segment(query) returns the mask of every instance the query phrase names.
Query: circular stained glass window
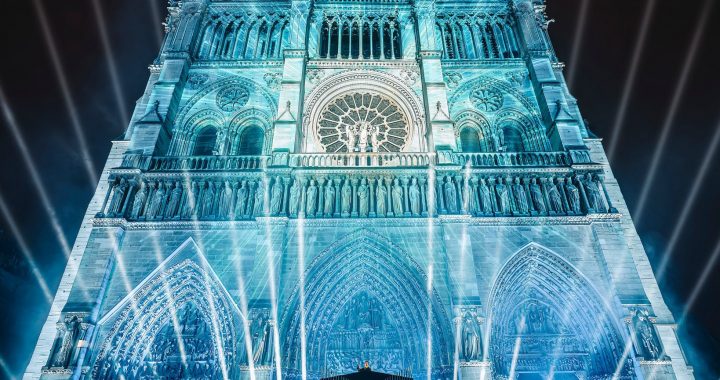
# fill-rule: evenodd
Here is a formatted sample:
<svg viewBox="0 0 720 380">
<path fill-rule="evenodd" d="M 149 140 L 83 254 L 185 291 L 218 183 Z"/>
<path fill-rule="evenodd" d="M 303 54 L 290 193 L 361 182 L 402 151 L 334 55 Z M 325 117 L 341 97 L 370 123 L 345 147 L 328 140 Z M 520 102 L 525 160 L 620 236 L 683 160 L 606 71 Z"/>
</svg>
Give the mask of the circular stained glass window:
<svg viewBox="0 0 720 380">
<path fill-rule="evenodd" d="M 317 134 L 320 142 L 326 152 L 331 153 L 354 152 L 401 152 L 406 145 L 409 134 L 409 122 L 407 117 L 396 103 L 390 99 L 379 94 L 367 92 L 356 92 L 343 95 L 333 100 L 322 110 L 317 128 Z"/>
<path fill-rule="evenodd" d="M 237 86 L 224 89 L 218 92 L 216 100 L 218 107 L 224 111 L 229 112 L 236 111 L 246 105 L 249 99 L 250 94 L 246 88 L 241 86 Z"/>
</svg>

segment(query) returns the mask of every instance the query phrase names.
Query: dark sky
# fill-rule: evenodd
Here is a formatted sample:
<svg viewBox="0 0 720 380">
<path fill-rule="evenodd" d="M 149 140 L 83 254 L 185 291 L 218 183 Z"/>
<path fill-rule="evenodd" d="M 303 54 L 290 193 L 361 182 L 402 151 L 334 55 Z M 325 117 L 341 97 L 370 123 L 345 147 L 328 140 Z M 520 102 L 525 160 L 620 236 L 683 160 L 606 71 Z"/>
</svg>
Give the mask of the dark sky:
<svg viewBox="0 0 720 380">
<path fill-rule="evenodd" d="M 93 189 L 88 181 L 73 129 L 31 0 L 7 2 L 0 28 L 0 82 L 25 137 L 63 231 L 72 244 Z M 609 141 L 646 0 L 549 0 L 548 15 L 558 21 L 549 28 L 559 57 L 576 73 L 573 91 L 593 132 Z M 654 267 L 658 265 L 720 118 L 718 59 L 720 44 L 720 3 L 713 8 L 665 151 L 641 224 L 637 226 Z M 613 166 L 631 210 L 635 209 L 704 1 L 705 0 L 658 0 Z M 101 169 L 112 140 L 120 136 L 125 128 L 112 86 L 91 0 L 55 1 L 43 0 L 95 167 Z M 19 375 L 25 367 L 49 307 L 29 271 L 6 219 L 0 218 L 0 355 L 10 374 Z M 52 290 L 56 288 L 65 265 L 64 256 L 17 147 L 4 119 L 0 119 L 0 190 Z M 101 0 L 121 86 L 124 109 L 131 110 L 146 84 L 149 65 L 157 54 L 160 16 L 154 18 L 151 3 L 165 4 L 160 0 Z M 715 157 L 660 287 L 674 314 L 680 314 L 720 235 L 720 154 Z M 699 379 L 717 379 L 720 372 L 719 272 L 716 268 L 679 333 Z M 581 1 L 590 1 L 577 61 L 571 59 Z M 9 375 L 0 368 L 0 378 Z"/>
</svg>

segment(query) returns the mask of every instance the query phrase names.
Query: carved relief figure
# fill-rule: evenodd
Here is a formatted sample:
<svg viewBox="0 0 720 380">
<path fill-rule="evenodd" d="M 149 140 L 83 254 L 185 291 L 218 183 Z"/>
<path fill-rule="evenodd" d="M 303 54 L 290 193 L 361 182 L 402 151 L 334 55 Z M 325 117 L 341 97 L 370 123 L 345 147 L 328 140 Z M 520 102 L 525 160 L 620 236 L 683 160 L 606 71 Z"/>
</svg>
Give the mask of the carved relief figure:
<svg viewBox="0 0 720 380">
<path fill-rule="evenodd" d="M 396 216 L 402 216 L 404 211 L 403 200 L 403 190 L 397 178 L 395 178 L 394 183 L 392 187 L 392 201 L 393 211 Z"/>
<path fill-rule="evenodd" d="M 307 190 L 306 197 L 307 195 L 306 202 L 306 212 L 308 216 L 314 216 L 317 210 L 317 196 L 318 190 L 314 179 L 310 181 L 310 184 Z"/>
<path fill-rule="evenodd" d="M 466 313 L 462 321 L 461 340 L 462 358 L 466 361 L 473 361 L 482 359 L 480 329 L 477 320 L 470 313 Z"/>
<path fill-rule="evenodd" d="M 365 178 L 363 178 L 358 188 L 359 209 L 359 213 L 360 217 L 367 217 L 369 213 L 369 189 Z"/>
<path fill-rule="evenodd" d="M 281 211 L 283 192 L 283 185 L 282 178 L 278 177 L 275 182 L 272 192 L 271 207 L 271 215 L 280 215 Z"/>
<path fill-rule="evenodd" d="M 386 207 L 387 189 L 384 183 L 384 179 L 380 178 L 378 181 L 378 186 L 376 192 L 376 212 L 378 216 L 385 216 L 387 212 Z"/>
<path fill-rule="evenodd" d="M 122 213 L 122 208 L 124 199 L 127 192 L 128 186 L 126 181 L 123 177 L 119 183 L 113 187 L 113 196 L 110 205 L 108 209 L 110 215 L 118 215 Z"/>
<path fill-rule="evenodd" d="M 415 216 L 420 215 L 421 211 L 420 200 L 420 189 L 417 182 L 417 178 L 413 177 L 408 191 L 409 193 L 410 208 L 413 215 Z"/>
<path fill-rule="evenodd" d="M 330 179 L 327 186 L 325 190 L 324 209 L 324 213 L 326 217 L 331 217 L 334 211 L 336 198 L 336 191 L 333 185 L 333 181 L 334 180 Z"/>
<path fill-rule="evenodd" d="M 541 187 L 537 184 L 536 179 L 532 178 L 530 185 L 530 192 L 534 209 L 539 213 L 544 213 L 547 211 L 546 209 Z"/>
<path fill-rule="evenodd" d="M 492 214 L 493 210 L 492 201 L 492 196 L 490 188 L 486 184 L 485 179 L 480 179 L 480 195 L 482 210 L 484 214 Z"/>
<path fill-rule="evenodd" d="M 495 186 L 498 198 L 499 213 L 505 214 L 510 211 L 510 198 L 509 191 L 506 185 L 500 180 Z"/>
<path fill-rule="evenodd" d="M 262 216 L 266 214 L 265 210 L 264 187 L 264 181 L 258 181 L 255 191 L 253 214 L 255 217 Z"/>
<path fill-rule="evenodd" d="M 633 328 L 634 328 L 637 340 L 639 344 L 642 357 L 649 360 L 655 360 L 660 358 L 661 352 L 659 341 L 651 321 L 650 320 L 650 316 L 648 311 L 639 309 L 631 311 Z"/>
<path fill-rule="evenodd" d="M 131 218 L 136 219 L 140 216 L 144 205 L 147 198 L 147 187 L 144 182 L 140 182 L 140 189 L 136 195 L 133 204 L 131 214 Z"/>
<path fill-rule="evenodd" d="M 173 218 L 177 215 L 179 206 L 182 199 L 182 188 L 179 181 L 175 183 L 175 184 L 170 196 L 170 201 L 169 199 L 168 205 L 166 209 L 166 218 Z"/>
<path fill-rule="evenodd" d="M 154 194 L 152 201 L 147 213 L 147 217 L 150 219 L 161 216 L 161 209 L 163 205 L 165 198 L 165 188 L 163 182 L 158 182 L 157 189 Z"/>
<path fill-rule="evenodd" d="M 602 203 L 599 191 L 596 182 L 591 179 L 593 178 L 589 177 L 582 181 L 582 183 L 585 187 L 589 205 L 589 208 L 596 211 L 601 211 Z"/>
<path fill-rule="evenodd" d="M 299 204 L 300 197 L 302 189 L 301 190 L 300 180 L 296 179 L 290 189 L 289 212 L 291 216 L 297 216 L 298 212 Z"/>
<path fill-rule="evenodd" d="M 578 188 L 573 184 L 571 178 L 567 183 L 566 187 L 568 194 L 568 200 L 570 208 L 573 213 L 580 213 L 580 197 Z"/>
<path fill-rule="evenodd" d="M 528 213 L 529 207 L 526 192 L 523 186 L 517 177 L 514 181 L 513 189 L 516 199 L 517 211 L 524 214 Z"/>
<path fill-rule="evenodd" d="M 351 182 L 350 178 L 347 178 L 344 183 L 342 188 L 341 201 L 342 215 L 346 217 L 350 215 L 352 204 L 352 187 L 350 183 Z"/>
<path fill-rule="evenodd" d="M 548 188 L 548 194 L 550 202 L 551 211 L 558 213 L 563 213 L 564 209 L 560 192 L 557 185 L 551 182 Z"/>
<path fill-rule="evenodd" d="M 444 183 L 443 190 L 445 198 L 445 203 L 448 213 L 457 213 L 457 195 L 455 187 L 451 177 L 447 176 Z"/>
<path fill-rule="evenodd" d="M 248 195 L 247 181 L 243 180 L 239 186 L 240 186 L 237 193 L 237 197 L 235 207 L 235 217 L 240 218 L 244 217 L 246 208 L 246 204 Z"/>
<path fill-rule="evenodd" d="M 224 186 L 224 190 L 221 196 L 218 208 L 218 216 L 225 218 L 229 216 L 231 209 L 231 204 L 232 200 L 233 192 L 231 185 L 229 181 L 225 181 Z"/>
<path fill-rule="evenodd" d="M 203 198 L 202 217 L 207 218 L 211 218 L 215 216 L 214 204 L 215 196 L 215 186 L 213 182 L 208 182 L 208 186 L 204 193 Z"/>
</svg>

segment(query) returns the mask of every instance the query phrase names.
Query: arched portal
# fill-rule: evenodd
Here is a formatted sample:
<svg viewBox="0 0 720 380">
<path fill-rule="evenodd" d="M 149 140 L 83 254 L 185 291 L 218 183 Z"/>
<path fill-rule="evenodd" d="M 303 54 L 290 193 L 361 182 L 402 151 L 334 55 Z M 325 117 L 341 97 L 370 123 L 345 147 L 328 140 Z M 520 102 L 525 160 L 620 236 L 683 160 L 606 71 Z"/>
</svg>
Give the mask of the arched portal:
<svg viewBox="0 0 720 380">
<path fill-rule="evenodd" d="M 226 378 L 233 373 L 242 339 L 236 332 L 239 317 L 227 295 L 220 289 L 221 285 L 214 279 L 195 261 L 188 259 L 158 273 L 138 288 L 135 293 L 128 296 L 135 299 L 118 312 L 114 325 L 104 337 L 93 370 L 92 379 L 167 379 Z"/>
<path fill-rule="evenodd" d="M 520 379 L 549 378 L 610 378 L 614 374 L 623 355 L 624 341 L 616 322 L 606 304 L 587 279 L 562 258 L 554 253 L 535 245 L 529 245 L 513 256 L 504 266 L 497 278 L 488 303 L 490 310 L 489 326 L 490 342 L 489 359 L 492 363 L 494 373 L 500 376 Z M 620 372 L 620 378 L 631 378 L 631 365 L 626 362 Z"/>
<path fill-rule="evenodd" d="M 396 373 L 412 368 L 416 376 L 425 377 L 429 361 L 433 377 L 442 377 L 446 369 L 451 368 L 452 326 L 434 289 L 428 296 L 425 272 L 399 248 L 382 238 L 365 231 L 361 231 L 338 242 L 317 257 L 306 271 L 305 308 L 306 354 L 308 377 L 352 372 L 363 360 L 369 360 L 375 370 Z M 301 315 L 299 311 L 299 288 L 295 290 L 284 312 L 281 325 L 285 338 L 283 349 L 285 356 L 283 360 L 284 375 L 293 378 L 299 375 L 302 367 L 301 336 Z M 428 346 L 432 351 L 428 356 Z"/>
</svg>

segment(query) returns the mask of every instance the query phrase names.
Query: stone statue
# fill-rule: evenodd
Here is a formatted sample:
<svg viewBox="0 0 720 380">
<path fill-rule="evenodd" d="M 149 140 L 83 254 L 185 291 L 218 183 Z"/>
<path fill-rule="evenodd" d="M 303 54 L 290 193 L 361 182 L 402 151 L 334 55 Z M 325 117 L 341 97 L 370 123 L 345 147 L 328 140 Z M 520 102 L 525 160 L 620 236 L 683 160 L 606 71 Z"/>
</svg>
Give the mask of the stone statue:
<svg viewBox="0 0 720 380">
<path fill-rule="evenodd" d="M 132 208 L 131 213 L 131 218 L 136 219 L 140 216 L 144 205 L 147 198 L 147 187 L 144 182 L 140 182 L 140 189 L 136 195 L 134 199 Z"/>
<path fill-rule="evenodd" d="M 421 212 L 420 197 L 421 196 L 420 189 L 417 182 L 417 178 L 413 177 L 408 191 L 409 193 L 409 197 L 410 207 L 411 211 L 414 216 L 420 215 Z"/>
<path fill-rule="evenodd" d="M 532 178 L 529 186 L 530 190 L 530 193 L 534 209 L 539 213 L 545 213 L 546 211 L 545 203 L 543 197 L 542 190 L 537 183 L 535 178 Z"/>
<path fill-rule="evenodd" d="M 56 348 L 52 362 L 52 367 L 66 368 L 71 356 L 79 330 L 79 322 L 77 317 L 71 317 L 73 318 L 68 318 L 63 322 L 58 324 L 58 334 L 63 337 L 59 340 L 59 344 Z"/>
<path fill-rule="evenodd" d="M 369 189 L 365 178 L 363 178 L 358 188 L 359 209 L 359 213 L 360 217 L 367 217 L 369 213 Z"/>
<path fill-rule="evenodd" d="M 315 183 L 314 179 L 310 181 L 310 184 L 307 190 L 306 197 L 306 214 L 309 216 L 314 216 L 317 210 L 317 197 L 318 189 Z"/>
<path fill-rule="evenodd" d="M 529 207 L 526 192 L 523 186 L 517 177 L 514 181 L 513 189 L 516 200 L 517 209 L 519 213 L 525 214 L 529 212 Z"/>
<path fill-rule="evenodd" d="M 482 210 L 484 214 L 492 214 L 493 212 L 492 200 L 492 196 L 490 188 L 486 184 L 485 179 L 480 179 L 480 194 L 481 204 Z"/>
<path fill-rule="evenodd" d="M 204 193 L 203 198 L 202 217 L 209 218 L 214 217 L 215 213 L 214 207 L 215 195 L 215 186 L 213 182 L 208 182 L 208 186 Z"/>
<path fill-rule="evenodd" d="M 179 206 L 182 198 L 182 189 L 181 185 L 179 181 L 177 181 L 171 193 L 167 208 L 166 209 L 166 218 L 173 218 L 177 215 Z"/>
<path fill-rule="evenodd" d="M 443 188 L 445 199 L 445 205 L 448 213 L 455 213 L 458 211 L 457 206 L 457 194 L 454 183 L 453 184 L 452 178 L 448 176 L 445 181 Z"/>
<path fill-rule="evenodd" d="M 300 181 L 297 179 L 295 179 L 290 189 L 289 202 L 289 212 L 291 216 L 297 216 L 299 207 L 299 202 L 302 191 Z"/>
<path fill-rule="evenodd" d="M 378 185 L 376 191 L 376 212 L 378 216 L 385 216 L 387 212 L 386 202 L 387 196 L 387 189 L 384 183 L 384 179 L 380 178 L 378 181 Z"/>
<path fill-rule="evenodd" d="M 395 178 L 394 183 L 392 187 L 392 201 L 393 211 L 395 216 L 399 216 L 403 215 L 404 210 L 403 199 L 403 190 L 397 178 Z"/>
<path fill-rule="evenodd" d="M 126 181 L 123 177 L 118 184 L 113 187 L 113 196 L 110 205 L 108 209 L 109 210 L 108 214 L 112 216 L 119 215 L 122 213 L 123 202 L 128 188 L 128 186 Z"/>
<path fill-rule="evenodd" d="M 510 200 L 509 191 L 506 185 L 500 180 L 495 186 L 499 202 L 498 204 L 499 208 L 499 212 L 503 214 L 507 214 L 510 210 Z"/>
<path fill-rule="evenodd" d="M 242 218 L 246 213 L 246 206 L 248 194 L 248 187 L 246 186 L 247 182 L 243 180 L 240 184 L 237 193 L 237 197 L 235 205 L 235 218 Z"/>
<path fill-rule="evenodd" d="M 330 179 L 325 189 L 324 209 L 324 213 L 326 217 L 332 217 L 334 212 L 336 196 L 336 191 L 333 185 L 333 181 L 334 180 Z"/>
<path fill-rule="evenodd" d="M 152 201 L 147 213 L 147 217 L 151 219 L 156 217 L 160 217 L 162 211 L 161 209 L 165 200 L 165 194 L 166 194 L 164 185 L 162 182 L 158 182 L 157 189 L 154 194 Z"/>
<path fill-rule="evenodd" d="M 557 185 L 551 182 L 548 190 L 548 194 L 550 201 L 551 210 L 557 213 L 563 213 L 564 209 L 560 192 Z"/>
<path fill-rule="evenodd" d="M 277 178 L 273 187 L 272 193 L 271 206 L 270 210 L 272 215 L 279 215 L 281 212 L 283 193 L 283 185 L 282 178 L 278 177 Z"/>
<path fill-rule="evenodd" d="M 264 187 L 264 183 L 262 180 L 257 182 L 257 185 L 255 191 L 253 210 L 253 216 L 257 217 L 265 215 L 265 210 Z"/>
<path fill-rule="evenodd" d="M 570 210 L 574 213 L 580 213 L 580 197 L 578 188 L 572 183 L 572 179 L 569 179 L 567 183 L 566 187 L 568 194 L 568 199 Z"/>
<path fill-rule="evenodd" d="M 466 313 L 462 322 L 461 338 L 462 350 L 462 358 L 466 361 L 475 361 L 480 360 L 482 355 L 481 350 L 481 343 L 480 330 L 477 321 L 470 313 Z"/>
<path fill-rule="evenodd" d="M 349 216 L 351 211 L 352 205 L 352 187 L 350 183 L 351 181 L 349 177 L 345 181 L 341 191 L 342 191 L 341 196 L 341 211 L 343 216 Z"/>
<path fill-rule="evenodd" d="M 230 214 L 233 191 L 229 181 L 225 181 L 224 190 L 221 196 L 219 205 L 218 210 L 218 216 L 225 218 Z"/>
<path fill-rule="evenodd" d="M 643 358 L 647 360 L 656 360 L 660 358 L 661 352 L 658 339 L 654 330 L 648 311 L 639 309 L 632 311 L 632 322 L 642 354 Z"/>
<path fill-rule="evenodd" d="M 587 198 L 588 198 L 589 208 L 590 208 L 596 211 L 601 211 L 602 203 L 599 191 L 596 182 L 590 177 L 582 181 L 582 182 L 586 190 Z"/>
</svg>

